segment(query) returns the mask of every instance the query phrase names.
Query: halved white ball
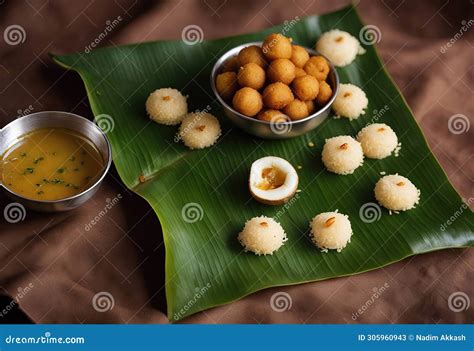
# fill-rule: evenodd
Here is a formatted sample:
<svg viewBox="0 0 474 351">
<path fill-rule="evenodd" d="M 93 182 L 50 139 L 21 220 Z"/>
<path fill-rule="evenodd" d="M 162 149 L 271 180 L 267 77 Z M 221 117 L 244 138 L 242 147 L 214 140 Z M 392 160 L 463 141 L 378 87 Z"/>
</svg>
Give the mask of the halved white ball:
<svg viewBox="0 0 474 351">
<path fill-rule="evenodd" d="M 146 101 L 146 109 L 149 116 L 155 122 L 166 125 L 175 125 L 179 124 L 187 113 L 187 104 L 186 97 L 181 94 L 177 89 L 169 88 L 163 88 L 156 90 L 150 94 Z"/>
<path fill-rule="evenodd" d="M 374 159 L 382 159 L 391 155 L 391 154 L 396 148 L 398 144 L 398 140 L 397 136 L 390 126 L 380 123 L 376 123 L 367 126 L 360 131 L 357 136 L 357 140 L 360 142 L 365 156 Z"/>
<path fill-rule="evenodd" d="M 280 205 L 290 200 L 295 194 L 297 190 L 299 180 L 297 172 L 291 164 L 286 160 L 282 158 L 273 156 L 267 156 L 254 161 L 252 164 L 249 177 L 249 188 L 253 197 L 258 201 L 268 205 Z"/>
<path fill-rule="evenodd" d="M 311 238 L 315 245 L 323 250 L 334 249 L 340 252 L 350 241 L 353 232 L 351 226 L 348 216 L 337 212 L 325 212 L 314 217 L 310 223 L 311 231 Z"/>
<path fill-rule="evenodd" d="M 368 99 L 364 91 L 360 88 L 352 84 L 340 84 L 338 92 L 332 107 L 336 115 L 348 118 L 351 120 L 353 119 L 357 119 L 360 115 L 365 114 L 365 110 L 368 105 Z"/>
<path fill-rule="evenodd" d="M 322 152 L 322 160 L 326 168 L 331 172 L 338 174 L 345 175 L 353 173 L 355 169 L 362 165 L 364 157 L 360 143 L 350 136 L 338 136 L 327 139 Z"/>
<path fill-rule="evenodd" d="M 255 217 L 246 222 L 245 226 L 238 236 L 239 241 L 246 251 L 250 251 L 258 255 L 263 255 L 272 254 L 276 251 L 287 241 L 287 237 L 281 225 L 273 219 L 265 216 L 261 216 L 259 217 Z"/>
<path fill-rule="evenodd" d="M 343 67 L 349 64 L 355 59 L 357 55 L 365 52 L 356 38 L 344 31 L 338 29 L 334 29 L 324 33 L 319 39 L 316 44 L 316 50 L 327 57 L 335 66 Z"/>
<path fill-rule="evenodd" d="M 386 208 L 393 211 L 405 211 L 414 208 L 416 204 L 418 204 L 420 197 L 420 192 L 412 182 L 405 177 L 396 174 L 394 175 L 387 175 L 383 177 L 376 183 L 374 191 L 375 197 L 380 204 Z"/>
<path fill-rule="evenodd" d="M 191 149 L 200 149 L 208 147 L 215 144 L 221 134 L 221 128 L 218 119 L 211 114 L 206 112 L 194 112 L 186 115 L 183 120 L 179 130 L 179 135 L 185 145 Z"/>
</svg>

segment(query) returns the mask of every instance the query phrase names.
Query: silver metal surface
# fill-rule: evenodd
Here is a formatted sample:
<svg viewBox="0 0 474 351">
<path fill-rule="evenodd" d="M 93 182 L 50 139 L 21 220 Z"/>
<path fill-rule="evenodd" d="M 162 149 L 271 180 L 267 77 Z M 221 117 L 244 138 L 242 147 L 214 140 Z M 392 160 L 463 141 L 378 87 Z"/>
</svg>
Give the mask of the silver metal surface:
<svg viewBox="0 0 474 351">
<path fill-rule="evenodd" d="M 5 151 L 17 142 L 19 138 L 28 133 L 40 128 L 66 128 L 77 132 L 88 138 L 97 148 L 104 160 L 104 167 L 102 173 L 96 182 L 82 192 L 74 196 L 59 200 L 51 201 L 32 200 L 24 197 L 13 192 L 1 183 L 0 178 L 0 184 L 7 196 L 31 209 L 43 212 L 58 212 L 71 210 L 77 208 L 91 198 L 98 189 L 110 167 L 112 160 L 111 150 L 109 142 L 106 136 L 100 128 L 86 118 L 70 113 L 58 111 L 44 111 L 24 116 L 13 121 L 0 130 L 0 155 L 3 155 Z"/>
<path fill-rule="evenodd" d="M 261 46 L 263 42 L 251 42 L 236 47 L 228 51 L 217 60 L 212 70 L 210 79 L 211 86 L 215 96 L 223 108 L 226 115 L 230 121 L 238 127 L 250 134 L 267 139 L 284 139 L 302 135 L 314 129 L 326 119 L 329 114 L 331 106 L 337 94 L 339 86 L 339 77 L 332 63 L 326 58 L 330 66 L 330 71 L 328 77 L 328 84 L 332 87 L 333 94 L 329 102 L 323 108 L 303 119 L 295 121 L 283 122 L 278 123 L 263 121 L 241 114 L 220 97 L 215 86 L 215 80 L 217 76 L 221 71 L 222 64 L 229 58 L 238 54 L 240 50 L 248 46 L 255 45 Z M 312 49 L 304 48 L 312 55 L 319 55 L 324 56 Z"/>
</svg>

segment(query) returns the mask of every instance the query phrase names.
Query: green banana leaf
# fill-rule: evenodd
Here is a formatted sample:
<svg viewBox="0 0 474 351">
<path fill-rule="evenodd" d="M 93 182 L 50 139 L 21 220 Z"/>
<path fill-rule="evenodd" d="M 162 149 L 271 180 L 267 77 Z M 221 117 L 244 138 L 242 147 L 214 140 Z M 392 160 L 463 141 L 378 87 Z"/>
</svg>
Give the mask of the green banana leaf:
<svg viewBox="0 0 474 351">
<path fill-rule="evenodd" d="M 187 45 L 182 41 L 162 41 L 95 50 L 91 52 L 52 57 L 58 64 L 79 73 L 84 82 L 97 123 L 105 127 L 112 144 L 114 162 L 121 178 L 127 187 L 147 200 L 160 218 L 166 249 L 166 293 L 169 319 L 178 320 L 193 313 L 233 301 L 258 290 L 273 286 L 295 284 L 355 274 L 382 267 L 412 255 L 450 247 L 473 246 L 473 214 L 455 191 L 430 150 L 409 108 L 385 70 L 373 46 L 366 46 L 367 52 L 348 66 L 337 69 L 342 83 L 350 82 L 363 88 L 369 99 L 368 112 L 356 121 L 329 118 L 315 130 L 301 137 L 279 141 L 261 140 L 245 134 L 229 124 L 212 94 L 209 82 L 210 71 L 218 57 L 231 48 L 240 44 L 263 39 L 268 33 L 282 31 L 300 45 L 311 47 L 322 33 L 333 28 L 345 30 L 357 37 L 363 26 L 353 6 L 333 13 L 300 19 L 256 33 Z M 189 95 L 190 110 L 203 109 L 209 105 L 211 112 L 221 120 L 223 135 L 214 147 L 193 152 L 174 140 L 178 127 L 168 127 L 149 122 L 143 105 L 150 92 L 161 87 L 174 87 Z M 367 160 L 353 175 L 341 176 L 326 172 L 319 157 L 325 138 L 341 134 L 354 135 L 370 121 L 388 123 L 396 132 L 402 144 L 399 158 L 392 156 L 383 160 Z M 303 168 L 299 170 L 301 192 L 288 206 L 265 206 L 252 199 L 247 188 L 249 169 L 252 161 L 267 155 L 282 157 Z M 244 252 L 236 239 L 246 220 L 258 215 L 277 216 L 290 240 L 273 256 L 258 256 Z M 354 232 L 352 242 L 340 253 L 335 252 L 321 253 L 309 240 L 309 221 L 318 213 L 336 209 L 349 215 Z M 421 191 L 421 200 L 418 208 L 393 216 L 375 205 L 373 189 L 382 172 L 406 175 Z M 161 229 L 157 228 L 148 235 L 158 235 Z"/>
</svg>

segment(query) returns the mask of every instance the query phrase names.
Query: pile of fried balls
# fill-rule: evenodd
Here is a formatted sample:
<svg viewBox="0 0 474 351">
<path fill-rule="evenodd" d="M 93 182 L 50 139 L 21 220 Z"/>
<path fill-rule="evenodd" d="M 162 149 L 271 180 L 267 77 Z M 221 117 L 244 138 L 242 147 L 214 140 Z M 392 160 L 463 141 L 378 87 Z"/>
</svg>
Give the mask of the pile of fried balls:
<svg viewBox="0 0 474 351">
<path fill-rule="evenodd" d="M 330 85 L 326 82 L 330 69 L 328 62 L 323 56 L 311 56 L 304 47 L 292 44 L 292 40 L 279 33 L 273 33 L 266 37 L 261 47 L 254 45 L 246 47 L 240 51 L 238 55 L 231 57 L 223 63 L 221 73 L 216 78 L 215 84 L 219 95 L 235 109 L 242 114 L 249 117 L 255 117 L 260 120 L 271 122 L 293 121 L 302 119 L 314 113 L 317 109 L 322 107 L 331 99 L 333 92 Z"/>
</svg>

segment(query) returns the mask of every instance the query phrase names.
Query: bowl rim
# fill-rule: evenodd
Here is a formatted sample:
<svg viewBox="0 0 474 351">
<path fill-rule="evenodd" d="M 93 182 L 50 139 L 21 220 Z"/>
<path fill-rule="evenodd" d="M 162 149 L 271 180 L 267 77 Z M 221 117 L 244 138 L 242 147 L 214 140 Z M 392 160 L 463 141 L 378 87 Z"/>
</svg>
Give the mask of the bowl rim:
<svg viewBox="0 0 474 351">
<path fill-rule="evenodd" d="M 52 204 L 65 203 L 81 197 L 99 186 L 109 171 L 112 161 L 112 151 L 110 142 L 106 135 L 100 127 L 90 120 L 82 116 L 69 112 L 54 110 L 49 111 L 41 111 L 29 114 L 16 119 L 7 124 L 1 129 L 2 131 L 9 126 L 36 115 L 43 116 L 42 118 L 46 118 L 48 114 L 52 113 L 57 114 L 67 115 L 70 117 L 84 120 L 87 124 L 97 130 L 104 139 L 106 143 L 107 151 L 107 155 L 101 154 L 105 162 L 100 177 L 91 185 L 79 193 L 75 195 L 60 199 L 54 200 L 39 200 L 26 197 L 15 192 L 9 188 L 0 180 L 0 187 L 13 196 L 25 201 L 43 204 Z M 16 143 L 13 143 L 5 149 L 5 150 L 0 156 L 2 159 L 5 152 Z M 19 136 L 21 137 L 28 133 L 32 132 L 40 128 L 35 128 Z M 84 135 L 83 136 L 85 137 L 96 147 L 95 143 Z M 82 133 L 67 127 L 64 129 L 70 129 L 76 132 Z M 105 160 L 105 156 L 107 156 Z"/>
<path fill-rule="evenodd" d="M 312 55 L 316 55 L 324 57 L 327 61 L 329 63 L 330 69 L 334 74 L 335 78 L 335 89 L 333 90 L 333 94 L 330 100 L 321 108 L 314 113 L 302 119 L 293 121 L 293 120 L 282 122 L 263 121 L 256 118 L 247 116 L 237 111 L 223 99 L 217 91 L 215 84 L 215 80 L 217 77 L 218 72 L 225 60 L 222 60 L 224 56 L 228 56 L 230 52 L 239 49 L 238 51 L 246 47 L 254 45 L 262 45 L 264 41 L 255 41 L 253 42 L 243 43 L 228 50 L 218 58 L 213 66 L 210 77 L 210 81 L 212 90 L 217 99 L 220 103 L 222 105 L 236 115 L 244 120 L 255 123 L 270 126 L 276 123 L 279 125 L 293 125 L 302 124 L 318 116 L 331 107 L 339 91 L 340 81 L 338 73 L 334 65 L 326 56 L 311 48 L 300 45 Z M 291 45 L 299 45 L 293 43 Z M 226 60 L 231 57 L 230 56 L 226 58 Z"/>
</svg>

